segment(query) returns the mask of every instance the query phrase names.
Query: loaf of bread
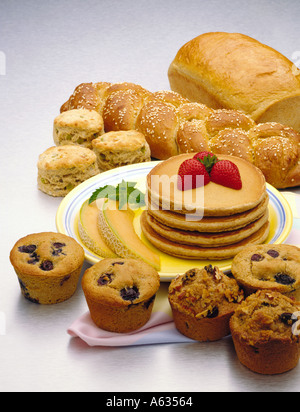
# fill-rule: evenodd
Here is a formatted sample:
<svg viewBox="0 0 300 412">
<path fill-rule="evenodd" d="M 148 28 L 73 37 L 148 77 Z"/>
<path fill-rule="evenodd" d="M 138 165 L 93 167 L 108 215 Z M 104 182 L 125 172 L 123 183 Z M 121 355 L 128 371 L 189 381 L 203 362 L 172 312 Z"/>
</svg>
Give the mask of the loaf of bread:
<svg viewBox="0 0 300 412">
<path fill-rule="evenodd" d="M 68 110 L 81 108 L 95 110 L 103 116 L 105 132 L 124 130 L 136 130 L 144 134 L 150 147 L 152 158 L 163 160 L 181 153 L 196 152 L 207 150 L 222 154 L 234 155 L 248 160 L 262 170 L 268 183 L 278 188 L 294 187 L 300 185 L 300 135 L 291 128 L 277 123 L 271 122 L 256 124 L 253 119 L 240 111 L 225 109 L 214 110 L 201 103 L 191 102 L 176 92 L 168 91 L 151 92 L 138 85 L 130 83 L 84 83 L 76 87 L 74 92 L 68 100 L 61 108 L 61 112 Z"/>
<path fill-rule="evenodd" d="M 259 123 L 268 122 L 277 122 L 291 127 L 300 133 L 300 70 L 289 60 L 277 51 L 248 36 L 237 33 L 211 32 L 203 34 L 193 39 L 181 47 L 171 64 L 168 72 L 171 89 L 192 101 L 203 103 L 214 109 L 226 108 L 240 110 L 249 115 L 255 121 Z"/>
</svg>

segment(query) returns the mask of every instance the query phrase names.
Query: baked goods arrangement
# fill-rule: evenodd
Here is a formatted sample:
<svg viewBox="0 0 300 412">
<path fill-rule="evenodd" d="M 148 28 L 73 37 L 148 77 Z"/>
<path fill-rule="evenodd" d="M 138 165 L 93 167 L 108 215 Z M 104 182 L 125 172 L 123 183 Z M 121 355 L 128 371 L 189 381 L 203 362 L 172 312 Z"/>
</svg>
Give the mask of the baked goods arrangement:
<svg viewBox="0 0 300 412">
<path fill-rule="evenodd" d="M 239 110 L 248 115 L 257 123 L 276 122 L 291 127 L 300 133 L 300 71 L 293 62 L 274 49 L 248 36 L 238 33 L 212 32 L 200 35 L 183 45 L 177 53 L 170 65 L 168 73 L 171 89 L 179 93 L 190 100 L 199 102 L 215 109 L 230 109 Z"/>
<path fill-rule="evenodd" d="M 94 110 L 103 116 L 105 132 L 128 130 L 136 130 L 143 133 L 150 147 L 152 159 L 165 160 L 180 153 L 198 152 L 207 150 L 221 154 L 237 156 L 249 161 L 259 168 L 264 174 L 268 183 L 277 188 L 294 187 L 300 185 L 300 136 L 298 132 L 287 125 L 274 122 L 260 123 L 256 124 L 252 118 L 241 111 L 229 109 L 212 109 L 200 103 L 190 101 L 173 91 L 150 92 L 139 85 L 124 82 L 111 84 L 103 82 L 97 83 L 84 83 L 76 87 L 67 102 L 62 105 L 61 112 L 80 108 Z"/>
<path fill-rule="evenodd" d="M 71 298 L 80 284 L 93 325 L 113 333 L 131 333 L 146 325 L 151 317 L 161 280 L 160 273 L 162 256 L 194 263 L 185 273 L 175 274 L 170 282 L 167 299 L 177 331 L 195 341 L 206 342 L 215 341 L 231 335 L 238 359 L 250 370 L 263 374 L 278 374 L 292 369 L 298 364 L 300 352 L 300 250 L 297 246 L 268 243 L 271 213 L 267 184 L 280 188 L 294 187 L 300 184 L 300 139 L 298 123 L 278 122 L 272 116 L 282 109 L 282 119 L 290 120 L 299 106 L 298 72 L 293 72 L 287 61 L 277 55 L 278 70 L 285 68 L 283 81 L 276 83 L 278 71 L 266 71 L 263 87 L 258 79 L 262 71 L 255 63 L 262 52 L 266 53 L 265 69 L 269 70 L 268 59 L 275 58 L 274 51 L 244 36 L 213 33 L 193 40 L 180 51 L 169 70 L 172 91 L 151 92 L 134 83 L 84 83 L 77 87 L 53 122 L 53 137 L 55 145 L 40 155 L 38 162 L 38 189 L 51 196 L 64 197 L 81 183 L 94 176 L 128 165 L 160 159 L 144 179 L 144 193 L 136 188 L 136 182 L 120 182 L 116 188 L 108 185 L 86 195 L 74 224 L 78 239 L 57 233 L 47 232 L 28 235 L 15 243 L 10 254 L 10 261 L 16 273 L 23 296 L 31 302 L 47 305 L 57 304 Z M 233 57 L 243 59 L 248 46 L 253 48 L 253 59 L 250 63 L 249 76 L 254 73 L 257 80 L 250 100 L 245 81 L 239 84 L 233 72 L 231 86 L 227 85 L 214 67 L 215 78 L 199 60 L 199 44 L 204 44 L 202 58 L 211 68 L 221 54 L 227 47 Z M 84 247 L 98 255 L 98 262 L 86 269 L 80 281 L 85 255 Z M 231 261 L 231 271 L 223 271 L 215 262 Z M 225 60 L 219 71 L 230 69 Z M 268 90 L 273 80 L 275 97 Z M 293 104 L 290 117 L 284 117 Z M 227 95 L 231 95 L 231 104 L 226 103 Z M 233 90 L 241 86 L 240 95 Z"/>
</svg>

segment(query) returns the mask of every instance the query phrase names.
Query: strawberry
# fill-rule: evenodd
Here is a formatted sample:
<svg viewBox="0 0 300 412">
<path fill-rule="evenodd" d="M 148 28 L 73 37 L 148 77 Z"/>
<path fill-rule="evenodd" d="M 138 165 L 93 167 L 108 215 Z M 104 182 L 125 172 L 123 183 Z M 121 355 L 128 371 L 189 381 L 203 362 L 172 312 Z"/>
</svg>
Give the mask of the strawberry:
<svg viewBox="0 0 300 412">
<path fill-rule="evenodd" d="M 242 187 L 242 183 L 240 173 L 238 167 L 232 162 L 228 160 L 220 160 L 214 165 L 210 174 L 211 181 L 218 184 L 237 190 L 240 190 Z"/>
<path fill-rule="evenodd" d="M 183 162 L 180 166 L 178 172 L 178 190 L 184 190 L 193 189 L 207 184 L 211 181 L 208 173 L 204 165 L 204 164 L 193 158 L 192 159 L 188 159 Z M 203 176 L 203 180 L 198 178 L 198 176 Z"/>
<path fill-rule="evenodd" d="M 217 156 L 212 153 L 207 151 L 202 151 L 204 152 L 200 152 L 194 155 L 194 159 L 196 159 L 200 162 L 203 163 L 208 173 L 210 174 L 213 167 L 218 161 L 218 160 Z"/>
</svg>

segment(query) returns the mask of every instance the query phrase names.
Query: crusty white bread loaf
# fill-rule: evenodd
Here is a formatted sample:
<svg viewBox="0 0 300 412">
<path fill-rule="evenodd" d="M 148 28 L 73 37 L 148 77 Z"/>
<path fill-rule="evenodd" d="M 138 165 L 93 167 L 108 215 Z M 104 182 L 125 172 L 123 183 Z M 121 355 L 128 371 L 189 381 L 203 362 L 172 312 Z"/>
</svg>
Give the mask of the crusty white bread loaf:
<svg viewBox="0 0 300 412">
<path fill-rule="evenodd" d="M 103 116 L 105 132 L 123 130 L 137 130 L 144 134 L 151 150 L 152 158 L 163 160 L 181 153 L 196 152 L 207 150 L 217 153 L 234 155 L 248 160 L 261 169 L 266 177 L 266 181 L 277 188 L 294 187 L 300 185 L 300 136 L 295 130 L 277 123 L 256 124 L 251 118 L 240 111 L 223 109 L 214 111 L 203 104 L 190 102 L 174 91 L 162 91 L 153 93 L 136 84 L 128 83 L 118 83 L 112 84 L 100 82 L 101 83 L 84 83 L 78 86 L 67 102 L 61 108 L 61 112 L 77 108 L 86 108 L 97 111 Z"/>
<path fill-rule="evenodd" d="M 277 51 L 248 36 L 237 33 L 211 32 L 203 34 L 191 40 L 181 47 L 171 64 L 168 73 L 171 89 L 192 101 L 203 103 L 214 109 L 226 108 L 240 110 L 249 115 L 255 121 L 259 123 L 268 122 L 278 122 L 291 127 L 300 133 L 300 70 L 289 60 Z"/>
</svg>

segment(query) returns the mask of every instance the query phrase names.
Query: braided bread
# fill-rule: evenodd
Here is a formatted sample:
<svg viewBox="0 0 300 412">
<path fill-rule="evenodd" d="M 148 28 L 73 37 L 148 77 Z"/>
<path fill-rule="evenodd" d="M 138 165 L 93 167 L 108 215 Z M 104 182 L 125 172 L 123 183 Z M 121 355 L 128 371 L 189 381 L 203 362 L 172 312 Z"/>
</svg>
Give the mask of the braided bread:
<svg viewBox="0 0 300 412">
<path fill-rule="evenodd" d="M 300 185 L 300 135 L 292 128 L 273 122 L 257 124 L 248 116 L 240 111 L 225 109 L 213 110 L 200 103 L 193 103 L 172 91 L 151 92 L 138 85 L 131 83 L 114 83 L 100 82 L 98 83 L 83 83 L 77 87 L 66 103 L 61 106 L 61 112 L 73 109 L 83 108 L 96 111 L 103 116 L 105 132 L 124 130 L 137 130 L 145 135 L 146 139 L 150 146 L 152 157 L 156 159 L 163 160 L 181 153 L 196 152 L 207 150 L 217 153 L 233 155 L 246 159 L 262 170 L 267 182 L 277 188 L 286 188 Z"/>
</svg>

